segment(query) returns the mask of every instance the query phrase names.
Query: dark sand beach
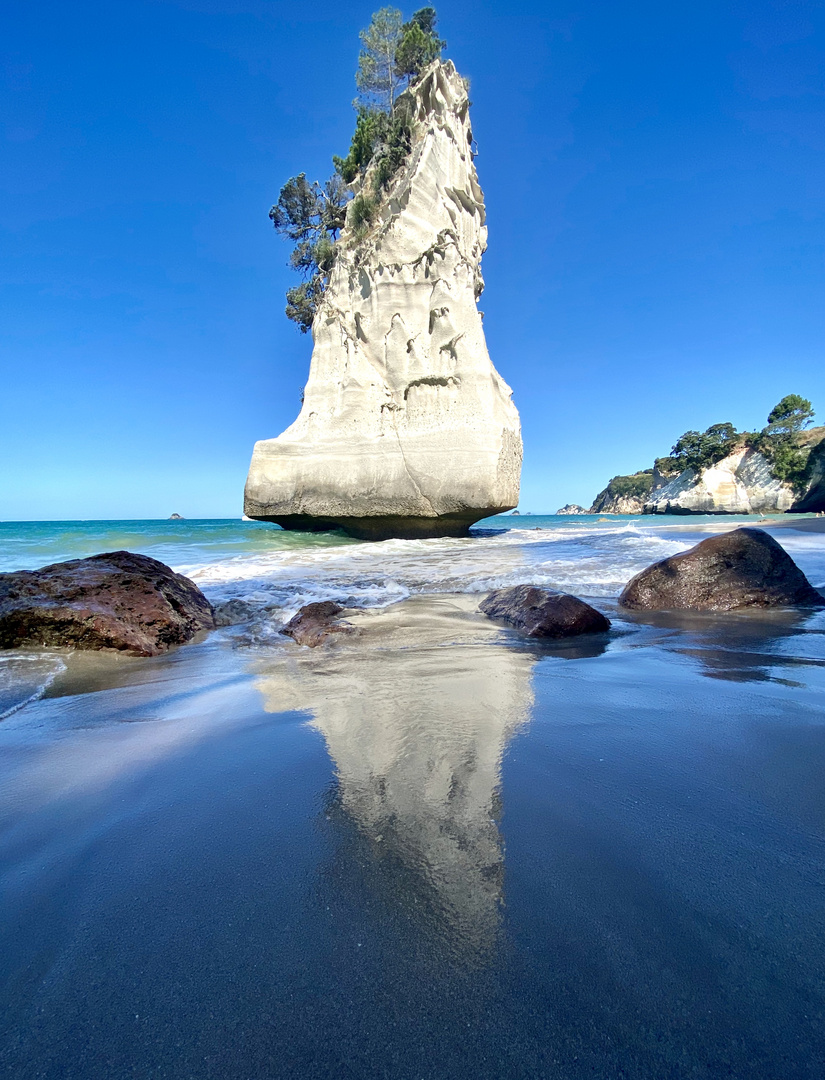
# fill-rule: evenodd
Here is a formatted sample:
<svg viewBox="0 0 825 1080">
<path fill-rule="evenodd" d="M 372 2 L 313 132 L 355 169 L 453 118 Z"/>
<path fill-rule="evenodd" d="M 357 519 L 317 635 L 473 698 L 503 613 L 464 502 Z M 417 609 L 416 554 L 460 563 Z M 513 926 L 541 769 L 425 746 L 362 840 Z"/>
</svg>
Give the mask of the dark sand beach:
<svg viewBox="0 0 825 1080">
<path fill-rule="evenodd" d="M 0 724 L 0 856 L 2 860 L 2 1067 L 10 1078 L 342 1078 L 599 1077 L 818 1078 L 825 1068 L 825 788 L 825 618 L 819 613 L 630 620 L 608 605 L 613 634 L 555 647 L 527 643 L 477 614 L 477 596 L 417 596 L 385 609 L 350 613 L 360 633 L 327 649 L 227 647 L 218 635 L 161 659 L 76 655 L 46 694 Z"/>
</svg>

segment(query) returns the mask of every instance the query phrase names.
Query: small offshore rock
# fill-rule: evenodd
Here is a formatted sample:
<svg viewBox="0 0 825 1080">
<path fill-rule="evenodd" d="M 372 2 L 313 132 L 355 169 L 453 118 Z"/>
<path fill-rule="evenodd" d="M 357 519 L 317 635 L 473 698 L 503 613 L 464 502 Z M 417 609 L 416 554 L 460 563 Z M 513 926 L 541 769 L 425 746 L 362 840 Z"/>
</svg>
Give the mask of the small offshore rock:
<svg viewBox="0 0 825 1080">
<path fill-rule="evenodd" d="M 68 646 L 83 650 L 113 649 L 137 656 L 154 656 L 190 640 L 197 632 L 215 628 L 212 605 L 194 583 L 155 559 L 124 550 L 55 564 L 36 570 L 0 574 L 0 648 L 9 649 L 25 645 Z"/>
<path fill-rule="evenodd" d="M 480 605 L 480 610 L 491 618 L 508 623 L 531 637 L 560 638 L 607 631 L 610 626 L 609 620 L 600 612 L 582 600 L 566 593 L 551 591 L 525 585 L 492 591 Z"/>
<path fill-rule="evenodd" d="M 291 637 L 300 645 L 315 647 L 322 644 L 333 634 L 352 633 L 354 629 L 347 622 L 336 621 L 336 616 L 343 610 L 342 606 L 332 601 L 323 601 L 308 604 L 302 607 L 280 632 Z"/>
<path fill-rule="evenodd" d="M 623 590 L 618 602 L 625 608 L 644 611 L 684 609 L 700 611 L 726 611 L 741 608 L 786 606 L 825 607 L 825 599 L 811 584 L 778 542 L 761 529 L 744 527 L 705 540 L 685 552 L 655 563 L 635 576 Z"/>
<path fill-rule="evenodd" d="M 589 513 L 586 509 L 577 504 L 567 504 L 556 511 L 556 516 L 577 515 Z"/>
<path fill-rule="evenodd" d="M 173 513 L 172 515 L 171 513 L 169 520 L 185 520 L 181 515 L 177 513 Z"/>
</svg>

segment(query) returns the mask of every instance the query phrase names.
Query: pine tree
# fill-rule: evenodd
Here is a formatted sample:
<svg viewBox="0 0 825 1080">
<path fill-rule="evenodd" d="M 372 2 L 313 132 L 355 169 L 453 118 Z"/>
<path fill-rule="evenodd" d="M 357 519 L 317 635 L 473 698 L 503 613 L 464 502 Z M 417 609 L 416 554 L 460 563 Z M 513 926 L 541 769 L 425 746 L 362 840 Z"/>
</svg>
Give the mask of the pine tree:
<svg viewBox="0 0 825 1080">
<path fill-rule="evenodd" d="M 362 44 L 356 76 L 360 105 L 368 107 L 373 104 L 386 113 L 391 112 L 401 80 L 396 70 L 396 52 L 402 36 L 402 16 L 400 10 L 390 7 L 384 7 L 373 14 L 369 27 L 361 31 L 359 36 Z"/>
<path fill-rule="evenodd" d="M 414 13 L 410 21 L 404 24 L 401 29 L 402 35 L 396 51 L 395 62 L 397 74 L 411 81 L 429 64 L 438 57 L 446 46 L 446 41 L 439 38 L 435 31 L 437 16 L 435 8 L 425 7 Z"/>
</svg>

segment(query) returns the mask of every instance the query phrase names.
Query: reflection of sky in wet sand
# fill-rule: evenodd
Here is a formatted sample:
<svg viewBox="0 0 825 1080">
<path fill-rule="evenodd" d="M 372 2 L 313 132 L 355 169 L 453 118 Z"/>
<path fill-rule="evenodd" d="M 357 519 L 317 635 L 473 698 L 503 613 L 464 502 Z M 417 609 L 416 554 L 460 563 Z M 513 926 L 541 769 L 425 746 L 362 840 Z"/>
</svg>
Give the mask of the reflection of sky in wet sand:
<svg viewBox="0 0 825 1080">
<path fill-rule="evenodd" d="M 509 738 L 528 717 L 532 703 L 530 654 L 493 644 L 499 631 L 483 618 L 466 618 L 464 601 L 411 601 L 382 614 L 359 616 L 360 635 L 339 647 L 294 651 L 289 661 L 261 662 L 258 685 L 269 711 L 298 707 L 313 712 L 313 724 L 323 735 L 337 771 L 340 804 L 371 845 L 374 856 L 404 872 L 421 910 L 435 915 L 437 924 L 449 934 L 451 951 L 473 956 L 493 945 L 500 918 L 503 872 L 503 845 L 497 822 L 501 762 Z"/>
<path fill-rule="evenodd" d="M 632 622 L 636 628 L 647 627 L 673 632 L 667 647 L 699 662 L 701 673 L 711 678 L 732 682 L 773 682 L 791 686 L 806 685 L 805 668 L 825 666 L 825 611 L 782 609 L 770 610 L 754 609 L 721 614 L 682 612 L 622 613 L 622 617 Z"/>
</svg>

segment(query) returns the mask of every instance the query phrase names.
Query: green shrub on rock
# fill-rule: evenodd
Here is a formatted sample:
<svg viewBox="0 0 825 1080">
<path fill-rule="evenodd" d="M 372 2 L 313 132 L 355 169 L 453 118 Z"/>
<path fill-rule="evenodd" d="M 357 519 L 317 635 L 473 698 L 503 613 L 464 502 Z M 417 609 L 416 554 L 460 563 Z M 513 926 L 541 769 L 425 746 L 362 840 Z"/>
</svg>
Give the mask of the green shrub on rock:
<svg viewBox="0 0 825 1080">
<path fill-rule="evenodd" d="M 412 137 L 412 118 L 408 96 L 397 97 L 405 79 L 410 83 L 439 55 L 447 44 L 435 32 L 437 18 L 435 7 L 420 8 L 406 24 L 397 8 L 385 7 L 374 13 L 369 26 L 359 34 L 362 46 L 355 79 L 359 94 L 354 103 L 358 115 L 347 157 L 333 156 L 334 174 L 323 186 L 308 182 L 303 172 L 287 181 L 269 215 L 277 232 L 294 243 L 288 264 L 305 278 L 302 284 L 288 290 L 286 315 L 307 333 L 326 288 L 336 258 L 338 234 L 347 220 L 357 241 L 363 240 L 376 216 L 382 192 L 388 188 L 410 152 Z M 361 190 L 369 167 L 373 168 L 368 184 L 371 190 Z M 353 189 L 360 192 L 353 199 Z"/>
</svg>

